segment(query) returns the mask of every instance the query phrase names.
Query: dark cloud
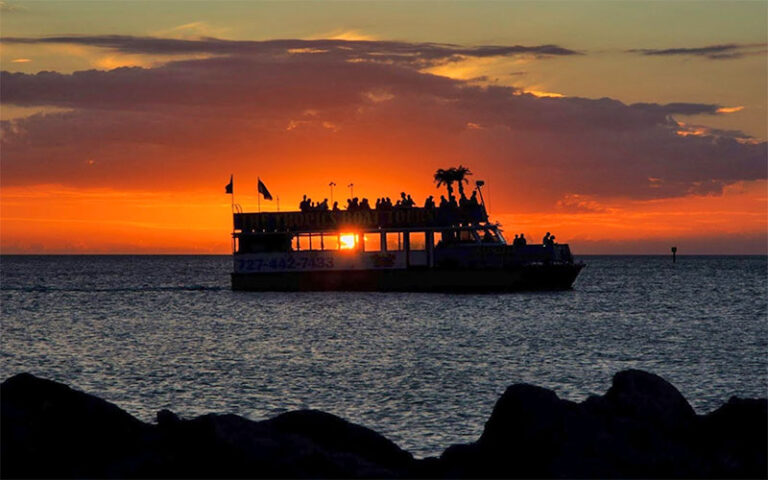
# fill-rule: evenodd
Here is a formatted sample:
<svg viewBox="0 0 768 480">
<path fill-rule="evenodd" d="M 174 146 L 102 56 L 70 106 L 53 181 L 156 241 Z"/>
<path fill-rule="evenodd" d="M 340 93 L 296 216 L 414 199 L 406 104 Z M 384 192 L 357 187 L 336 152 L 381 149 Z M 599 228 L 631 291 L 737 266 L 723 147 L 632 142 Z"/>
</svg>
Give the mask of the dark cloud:
<svg viewBox="0 0 768 480">
<path fill-rule="evenodd" d="M 637 49 L 629 50 L 629 52 L 652 56 L 695 56 L 718 60 L 725 59 L 735 59 L 750 55 L 765 54 L 767 43 L 756 43 L 754 44 L 728 44 L 689 48 L 651 49 Z"/>
<path fill-rule="evenodd" d="M 203 186 L 222 173 L 258 168 L 262 175 L 328 166 L 370 172 L 383 178 L 403 170 L 409 178 L 428 178 L 433 169 L 459 163 L 470 164 L 475 172 L 492 172 L 501 189 L 494 190 L 494 203 L 511 207 L 553 205 L 559 200 L 589 198 L 589 202 L 561 202 L 561 208 L 596 209 L 601 198 L 618 197 L 645 199 L 720 192 L 726 184 L 766 178 L 766 145 L 726 131 L 683 135 L 674 115 L 717 114 L 719 105 L 680 103 L 627 105 L 613 99 L 539 98 L 510 87 L 477 85 L 421 72 L 415 62 L 354 62 L 349 59 L 391 49 L 382 42 L 344 42 L 343 54 L 310 53 L 287 54 L 287 45 L 298 48 L 292 41 L 274 41 L 282 46 L 269 51 L 261 41 L 254 54 L 238 53 L 199 59 L 170 62 L 153 68 L 121 68 L 109 71 L 17 73 L 0 72 L 0 94 L 4 103 L 28 106 L 58 106 L 72 111 L 2 122 L 3 185 L 48 183 L 125 188 L 170 188 L 171 182 Z M 436 46 L 400 43 L 401 50 L 421 51 L 420 58 L 436 55 Z"/>
<path fill-rule="evenodd" d="M 99 36 L 57 36 L 37 38 L 9 37 L 1 39 L 4 44 L 71 44 L 109 49 L 124 53 L 166 55 L 197 54 L 238 55 L 319 54 L 349 59 L 362 59 L 381 62 L 414 63 L 435 63 L 457 60 L 466 57 L 484 57 L 525 55 L 540 58 L 577 55 L 576 51 L 554 45 L 524 46 L 520 45 L 508 46 L 487 46 L 467 47 L 450 44 L 426 43 L 413 43 L 390 41 L 355 41 L 326 39 L 314 40 L 301 40 L 295 39 L 260 41 L 237 41 L 208 38 L 194 40 L 112 35 Z"/>
<path fill-rule="evenodd" d="M 675 114 L 682 115 L 716 114 L 718 109 L 722 106 L 711 104 L 679 103 L 660 104 L 641 103 L 632 104 L 632 108 L 660 115 L 671 115 Z"/>
</svg>

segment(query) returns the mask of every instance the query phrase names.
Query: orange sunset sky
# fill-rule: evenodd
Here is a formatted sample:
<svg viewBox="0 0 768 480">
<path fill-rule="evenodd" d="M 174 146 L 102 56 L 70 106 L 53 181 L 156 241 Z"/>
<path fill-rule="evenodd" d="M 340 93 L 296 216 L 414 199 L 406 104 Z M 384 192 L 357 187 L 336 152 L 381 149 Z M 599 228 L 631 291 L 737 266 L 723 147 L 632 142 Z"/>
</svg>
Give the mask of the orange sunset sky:
<svg viewBox="0 0 768 480">
<path fill-rule="evenodd" d="M 296 210 L 303 193 L 318 201 L 330 196 L 328 182 L 335 181 L 334 199 L 344 203 L 353 182 L 355 196 L 372 199 L 408 192 L 421 204 L 427 195 L 440 195 L 431 178 L 436 169 L 464 164 L 474 172 L 470 180 L 486 180 L 489 214 L 504 225 L 508 238 L 519 231 L 536 240 L 549 230 L 579 254 L 616 253 L 667 254 L 672 244 L 683 254 L 765 254 L 768 249 L 767 69 L 768 3 L 761 1 L 608 2 L 579 0 L 566 2 L 227 2 L 0 1 L 0 253 L 229 253 L 230 199 L 223 189 L 233 173 L 235 200 L 246 210 L 257 210 L 256 181 L 260 176 L 284 210 Z M 277 202 L 261 200 L 262 210 L 277 210 Z"/>
</svg>

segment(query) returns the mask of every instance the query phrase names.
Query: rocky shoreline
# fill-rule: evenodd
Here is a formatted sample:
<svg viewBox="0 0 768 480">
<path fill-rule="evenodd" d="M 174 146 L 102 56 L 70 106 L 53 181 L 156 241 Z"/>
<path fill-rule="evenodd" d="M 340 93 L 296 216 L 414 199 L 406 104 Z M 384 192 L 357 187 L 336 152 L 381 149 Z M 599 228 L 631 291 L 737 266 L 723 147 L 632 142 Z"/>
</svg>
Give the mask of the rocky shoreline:
<svg viewBox="0 0 768 480">
<path fill-rule="evenodd" d="M 440 457 L 417 459 L 375 431 L 318 410 L 292 411 L 258 423 L 236 415 L 209 414 L 185 421 L 166 409 L 157 413 L 157 424 L 143 423 L 109 402 L 59 383 L 20 373 L 0 384 L 0 477 L 7 478 L 479 478 L 767 478 L 768 402 L 764 399 L 733 399 L 707 415 L 697 415 L 677 389 L 660 377 L 637 369 L 617 372 L 610 388 L 603 396 L 593 396 L 580 403 L 559 399 L 553 391 L 523 383 L 510 386 L 497 402 L 480 438 L 474 443 L 449 446 Z"/>
</svg>

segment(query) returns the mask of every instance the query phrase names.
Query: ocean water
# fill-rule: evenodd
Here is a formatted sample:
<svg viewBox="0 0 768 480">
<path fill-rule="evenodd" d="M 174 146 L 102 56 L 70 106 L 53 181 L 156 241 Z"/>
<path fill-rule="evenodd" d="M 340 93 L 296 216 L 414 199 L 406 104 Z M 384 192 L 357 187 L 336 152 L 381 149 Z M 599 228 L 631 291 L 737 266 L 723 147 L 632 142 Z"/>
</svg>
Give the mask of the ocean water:
<svg viewBox="0 0 768 480">
<path fill-rule="evenodd" d="M 527 382 L 554 389 L 560 397 L 578 401 L 606 391 L 615 372 L 631 367 L 655 372 L 675 384 L 700 414 L 712 411 L 733 395 L 748 397 L 766 396 L 768 381 L 768 262 L 765 256 L 679 257 L 676 265 L 666 256 L 580 256 L 587 264 L 571 291 L 477 295 L 378 293 L 266 293 L 232 292 L 229 288 L 230 256 L 5 256 L 0 259 L 1 330 L 0 353 L 2 380 L 18 372 L 30 372 L 108 399 L 142 420 L 153 422 L 157 411 L 166 407 L 187 418 L 211 412 L 239 414 L 257 420 L 302 407 L 320 409 L 375 429 L 419 457 L 436 455 L 452 443 L 476 441 L 498 397 L 510 383 Z"/>
</svg>

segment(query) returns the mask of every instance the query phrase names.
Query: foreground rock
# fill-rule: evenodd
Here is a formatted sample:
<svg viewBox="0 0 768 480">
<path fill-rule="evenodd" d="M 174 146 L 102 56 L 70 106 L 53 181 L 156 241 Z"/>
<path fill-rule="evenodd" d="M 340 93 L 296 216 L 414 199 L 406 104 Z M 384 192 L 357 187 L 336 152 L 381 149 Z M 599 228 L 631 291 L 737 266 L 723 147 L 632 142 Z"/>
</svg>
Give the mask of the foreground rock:
<svg viewBox="0 0 768 480">
<path fill-rule="evenodd" d="M 657 375 L 629 369 L 615 374 L 612 386 L 604 396 L 594 396 L 579 404 L 558 398 L 553 391 L 529 385 L 514 385 L 508 388 L 497 403 L 480 439 L 474 444 L 453 446 L 446 450 L 440 459 L 438 475 L 451 477 L 586 478 L 766 478 L 767 400 L 742 400 L 734 397 L 725 405 L 709 415 L 698 416 L 677 389 Z"/>
<path fill-rule="evenodd" d="M 396 477 L 409 470 L 414 462 L 412 456 L 376 432 L 323 412 L 306 410 L 287 413 L 266 421 L 256 422 L 234 415 L 205 415 L 192 420 L 181 420 L 169 411 L 158 412 L 158 425 L 144 424 L 110 403 L 55 382 L 40 379 L 28 374 L 21 374 L 6 380 L 0 387 L 0 400 L 2 404 L 0 475 L 4 478 L 26 477 L 39 478 L 105 478 L 146 477 L 157 478 L 350 477 Z"/>
<path fill-rule="evenodd" d="M 28 477 L 112 477 L 192 478 L 316 477 L 438 477 L 545 477 L 658 478 L 663 477 L 766 478 L 767 400 L 731 399 L 726 405 L 708 415 L 698 416 L 678 391 L 658 376 L 633 370 L 618 373 L 608 393 L 577 403 L 559 399 L 553 391 L 525 384 L 511 385 L 498 401 L 480 439 L 476 443 L 450 446 L 440 458 L 417 460 L 390 441 L 371 430 L 326 413 L 307 410 L 287 413 L 259 423 L 234 415 L 207 415 L 186 421 L 165 410 L 158 413 L 158 425 L 142 423 L 114 405 L 58 383 L 23 374 L 7 379 L 0 387 L 1 412 L 0 473 L 1 478 Z"/>
</svg>

